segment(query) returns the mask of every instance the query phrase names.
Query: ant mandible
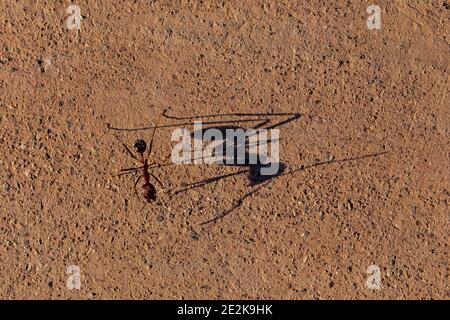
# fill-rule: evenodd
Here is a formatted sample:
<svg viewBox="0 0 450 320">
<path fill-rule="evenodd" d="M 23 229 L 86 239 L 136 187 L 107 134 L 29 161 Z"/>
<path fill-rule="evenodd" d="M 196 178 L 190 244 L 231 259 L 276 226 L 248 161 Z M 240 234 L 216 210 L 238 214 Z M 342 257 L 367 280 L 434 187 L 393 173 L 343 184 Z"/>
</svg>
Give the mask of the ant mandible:
<svg viewBox="0 0 450 320">
<path fill-rule="evenodd" d="M 134 142 L 134 150 L 137 152 L 138 156 L 137 156 L 129 149 L 127 145 L 120 140 L 117 136 L 115 136 L 123 145 L 130 156 L 142 164 L 142 166 L 134 168 L 129 168 L 120 170 L 121 173 L 119 175 L 132 173 L 136 172 L 141 171 L 140 175 L 137 179 L 134 185 L 134 191 L 138 197 L 138 193 L 136 188 L 140 180 L 143 179 L 144 183 L 141 187 L 141 193 L 145 200 L 149 203 L 156 201 L 156 197 L 157 193 L 155 186 L 150 182 L 150 176 L 154 178 L 160 185 L 162 187 L 163 185 L 159 179 L 153 174 L 149 170 L 150 165 L 151 167 L 155 163 L 149 163 L 148 160 L 152 152 L 153 143 L 156 130 L 159 124 L 160 118 L 153 130 L 153 131 L 147 153 L 144 157 L 144 154 L 147 148 L 147 144 L 144 139 L 139 139 Z"/>
</svg>

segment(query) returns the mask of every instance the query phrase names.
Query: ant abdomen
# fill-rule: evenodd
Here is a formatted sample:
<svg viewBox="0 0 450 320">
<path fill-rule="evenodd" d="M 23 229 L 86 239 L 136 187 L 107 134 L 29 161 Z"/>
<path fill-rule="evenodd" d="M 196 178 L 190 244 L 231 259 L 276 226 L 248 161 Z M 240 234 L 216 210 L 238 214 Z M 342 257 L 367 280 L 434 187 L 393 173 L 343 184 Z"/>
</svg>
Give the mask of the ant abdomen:
<svg viewBox="0 0 450 320">
<path fill-rule="evenodd" d="M 149 183 L 145 183 L 147 184 L 142 185 L 142 194 L 144 198 L 148 201 L 152 201 L 156 200 L 156 191 L 155 187 L 151 184 Z"/>
</svg>

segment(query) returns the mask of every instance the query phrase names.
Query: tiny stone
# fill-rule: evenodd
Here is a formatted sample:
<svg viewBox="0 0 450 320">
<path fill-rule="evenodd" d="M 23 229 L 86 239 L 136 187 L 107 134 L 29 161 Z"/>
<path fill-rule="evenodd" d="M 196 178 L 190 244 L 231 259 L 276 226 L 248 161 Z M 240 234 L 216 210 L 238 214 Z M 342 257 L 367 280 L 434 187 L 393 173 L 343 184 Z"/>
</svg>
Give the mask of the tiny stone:
<svg viewBox="0 0 450 320">
<path fill-rule="evenodd" d="M 349 199 L 348 198 L 346 205 L 347 209 L 349 210 L 353 210 L 353 204 L 351 200 Z"/>
<path fill-rule="evenodd" d="M 6 192 L 9 192 L 11 188 L 11 186 L 7 183 L 6 182 L 3 186 L 3 190 Z"/>
<path fill-rule="evenodd" d="M 194 233 L 191 233 L 191 238 L 194 240 L 199 240 L 199 238 L 198 234 Z"/>
<path fill-rule="evenodd" d="M 164 217 L 160 215 L 157 217 L 157 221 L 161 223 L 162 222 L 164 221 Z"/>
</svg>

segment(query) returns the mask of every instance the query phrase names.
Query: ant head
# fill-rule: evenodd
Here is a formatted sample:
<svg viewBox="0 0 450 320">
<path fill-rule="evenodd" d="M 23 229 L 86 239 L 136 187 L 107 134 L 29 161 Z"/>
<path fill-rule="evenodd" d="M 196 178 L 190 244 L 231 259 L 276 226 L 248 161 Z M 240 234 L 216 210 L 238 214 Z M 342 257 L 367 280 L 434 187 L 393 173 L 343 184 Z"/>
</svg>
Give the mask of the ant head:
<svg viewBox="0 0 450 320">
<path fill-rule="evenodd" d="M 143 139 L 139 139 L 135 141 L 134 145 L 135 151 L 141 154 L 145 152 L 147 146 L 145 141 Z"/>
</svg>

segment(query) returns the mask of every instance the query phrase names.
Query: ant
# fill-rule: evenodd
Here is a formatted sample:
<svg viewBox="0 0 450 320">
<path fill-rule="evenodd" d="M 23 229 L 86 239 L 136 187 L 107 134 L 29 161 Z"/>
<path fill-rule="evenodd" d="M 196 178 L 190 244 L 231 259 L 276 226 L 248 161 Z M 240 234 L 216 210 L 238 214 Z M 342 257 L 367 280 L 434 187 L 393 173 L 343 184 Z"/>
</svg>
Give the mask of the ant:
<svg viewBox="0 0 450 320">
<path fill-rule="evenodd" d="M 149 167 L 155 165 L 154 163 L 149 163 L 148 160 L 152 152 L 153 143 L 156 129 L 158 127 L 159 119 L 158 122 L 154 128 L 153 131 L 147 153 L 144 157 L 144 154 L 147 149 L 147 144 L 145 140 L 141 139 L 137 139 L 134 143 L 134 150 L 137 152 L 138 156 L 137 156 L 129 149 L 127 145 L 120 140 L 117 136 L 115 136 L 123 145 L 131 157 L 143 165 L 135 168 L 129 168 L 120 170 L 120 174 L 118 175 L 133 173 L 141 171 L 140 175 L 137 179 L 134 185 L 134 191 L 139 198 L 138 192 L 136 188 L 140 180 L 143 178 L 144 183 L 141 187 L 141 193 L 145 200 L 149 203 L 156 201 L 157 197 L 156 198 L 157 192 L 155 187 L 150 181 L 150 176 L 154 178 L 163 188 L 163 185 L 159 179 L 153 174 L 149 171 Z"/>
</svg>

